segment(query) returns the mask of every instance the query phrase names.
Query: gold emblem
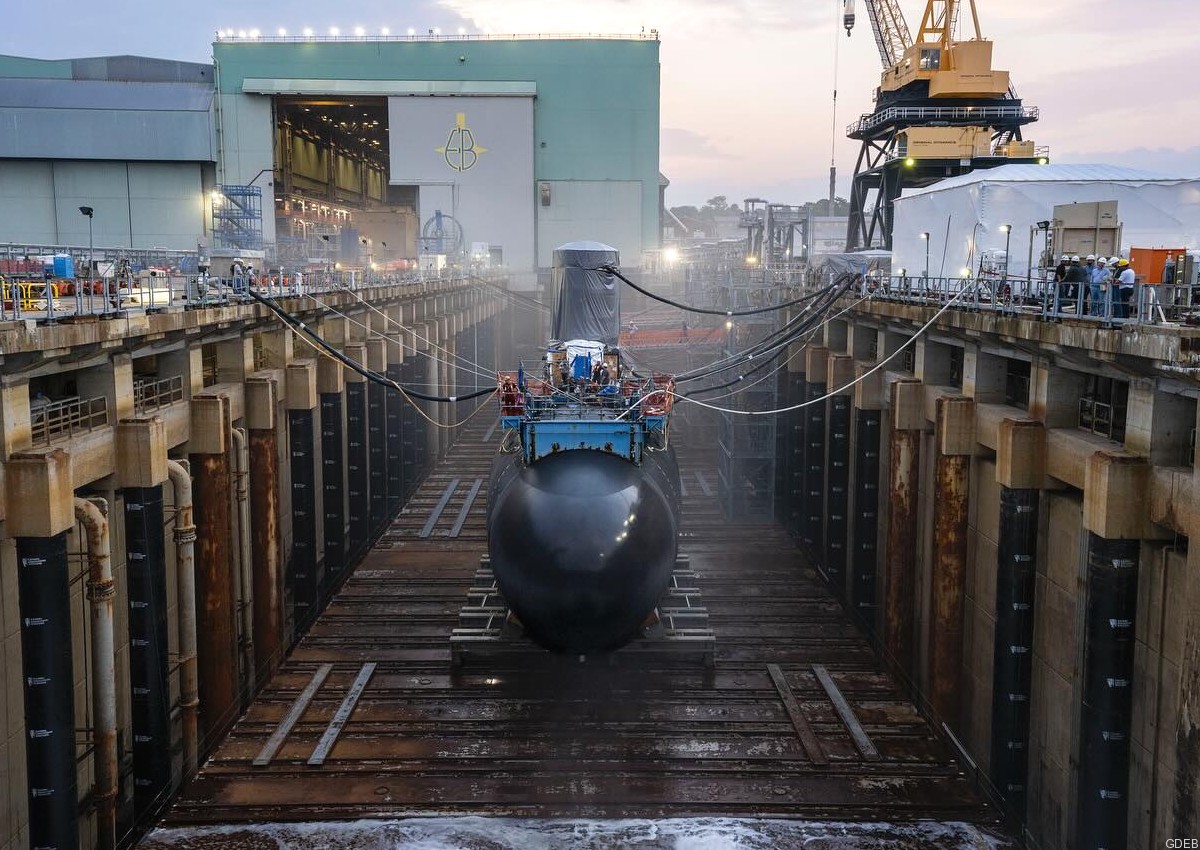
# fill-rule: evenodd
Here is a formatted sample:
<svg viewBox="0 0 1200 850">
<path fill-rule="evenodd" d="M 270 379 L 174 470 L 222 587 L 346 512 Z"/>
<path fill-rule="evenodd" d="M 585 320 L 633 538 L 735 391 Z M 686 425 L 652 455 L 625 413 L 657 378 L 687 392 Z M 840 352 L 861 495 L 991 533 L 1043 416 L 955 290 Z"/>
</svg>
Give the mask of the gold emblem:
<svg viewBox="0 0 1200 850">
<path fill-rule="evenodd" d="M 476 144 L 473 133 L 466 125 L 465 113 L 456 113 L 456 126 L 449 133 L 445 145 L 436 149 L 438 153 L 442 154 L 447 165 L 452 169 L 459 172 L 466 171 L 476 164 L 480 155 L 484 153 L 487 149 Z"/>
</svg>

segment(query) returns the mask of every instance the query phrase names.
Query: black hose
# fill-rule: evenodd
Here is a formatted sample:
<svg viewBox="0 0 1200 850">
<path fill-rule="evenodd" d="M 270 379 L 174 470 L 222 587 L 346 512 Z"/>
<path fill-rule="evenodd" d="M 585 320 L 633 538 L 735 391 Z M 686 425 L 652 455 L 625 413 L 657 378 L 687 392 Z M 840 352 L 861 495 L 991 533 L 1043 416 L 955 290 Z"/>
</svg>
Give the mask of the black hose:
<svg viewBox="0 0 1200 850">
<path fill-rule="evenodd" d="M 787 308 L 813 299 L 831 287 L 827 287 L 796 299 L 775 305 L 743 311 L 719 310 L 695 307 L 677 302 L 656 294 L 638 285 L 623 275 L 613 265 L 603 265 L 594 270 L 614 275 L 635 290 L 661 303 L 687 311 L 702 314 L 735 317 L 759 314 Z"/>
<path fill-rule="evenodd" d="M 829 298 L 811 314 L 797 316 L 786 325 L 744 351 L 676 377 L 677 383 L 683 383 L 708 377 L 737 367 L 752 360 L 766 357 L 768 363 L 772 361 L 794 341 L 818 326 L 831 306 L 844 291 L 844 286 L 822 290 Z M 793 323 L 800 323 L 793 327 Z"/>
<path fill-rule="evenodd" d="M 468 400 L 496 393 L 495 387 L 458 396 L 433 396 L 407 387 L 357 363 L 327 342 L 304 322 L 252 290 L 247 289 L 250 296 L 267 307 L 288 325 L 304 333 L 326 352 L 345 366 L 371 382 L 395 389 L 412 397 L 424 401 L 446 403 Z"/>
</svg>

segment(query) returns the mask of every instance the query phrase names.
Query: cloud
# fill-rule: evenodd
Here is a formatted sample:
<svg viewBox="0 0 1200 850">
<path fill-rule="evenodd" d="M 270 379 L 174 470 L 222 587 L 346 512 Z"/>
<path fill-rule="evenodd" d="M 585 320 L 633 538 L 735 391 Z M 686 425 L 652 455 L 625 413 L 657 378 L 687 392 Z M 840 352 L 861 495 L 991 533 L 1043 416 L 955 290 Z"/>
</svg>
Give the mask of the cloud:
<svg viewBox="0 0 1200 850">
<path fill-rule="evenodd" d="M 676 158 L 717 159 L 733 159 L 732 155 L 716 147 L 710 137 L 688 129 L 663 127 L 661 131 L 660 142 L 660 155 L 665 164 Z"/>
</svg>

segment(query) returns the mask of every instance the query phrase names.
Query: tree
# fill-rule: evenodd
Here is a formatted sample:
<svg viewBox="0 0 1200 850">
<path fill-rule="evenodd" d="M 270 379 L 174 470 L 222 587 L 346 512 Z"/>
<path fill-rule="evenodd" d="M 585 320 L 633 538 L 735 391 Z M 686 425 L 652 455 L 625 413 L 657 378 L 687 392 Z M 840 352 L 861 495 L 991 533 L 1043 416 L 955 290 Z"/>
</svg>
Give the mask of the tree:
<svg viewBox="0 0 1200 850">
<path fill-rule="evenodd" d="M 723 195 L 718 195 L 707 200 L 703 210 L 709 210 L 711 215 L 722 215 L 728 211 L 727 197 Z"/>
</svg>

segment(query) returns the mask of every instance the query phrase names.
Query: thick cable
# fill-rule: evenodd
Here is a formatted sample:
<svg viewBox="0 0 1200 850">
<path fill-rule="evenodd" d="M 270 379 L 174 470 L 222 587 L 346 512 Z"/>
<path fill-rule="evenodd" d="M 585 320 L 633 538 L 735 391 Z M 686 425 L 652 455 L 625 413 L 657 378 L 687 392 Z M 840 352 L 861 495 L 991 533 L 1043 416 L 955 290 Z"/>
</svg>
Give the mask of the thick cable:
<svg viewBox="0 0 1200 850">
<path fill-rule="evenodd" d="M 684 383 L 704 378 L 727 371 L 764 356 L 772 358 L 814 327 L 819 327 L 824 321 L 824 316 L 837 300 L 844 293 L 844 289 L 828 290 L 828 298 L 819 304 L 818 309 L 810 315 L 805 315 L 813 305 L 809 305 L 797 316 L 788 321 L 784 326 L 743 351 L 675 377 L 677 383 Z"/>
<path fill-rule="evenodd" d="M 415 346 L 409 345 L 402 339 L 396 339 L 357 320 L 347 314 L 307 293 L 303 294 L 325 309 L 366 331 L 370 335 L 374 335 L 390 343 L 400 346 L 402 352 L 408 347 L 413 353 L 418 354 L 437 362 L 478 377 L 485 377 L 493 381 L 495 377 L 495 370 L 484 366 L 434 343 L 427 338 L 421 336 L 413 329 L 409 329 L 392 319 L 355 293 L 363 305 L 376 312 L 388 322 L 396 325 L 403 333 L 412 333 L 414 337 L 427 343 L 431 347 L 468 365 L 462 365 L 438 357 L 428 352 L 418 350 Z"/>
<path fill-rule="evenodd" d="M 799 349 L 791 354 L 767 374 L 750 383 L 743 386 L 739 386 L 731 392 L 722 395 L 709 397 L 704 400 L 710 402 L 724 398 L 728 398 L 750 389 L 775 375 L 789 364 L 803 351 L 817 332 L 830 322 L 835 320 L 856 307 L 864 301 L 868 300 L 870 296 L 863 296 L 834 315 L 826 318 L 821 324 L 805 333 L 806 338 Z M 741 375 L 735 380 L 719 385 L 692 390 L 682 395 L 689 398 L 697 394 L 710 392 L 739 384 L 748 377 L 764 368 L 771 361 L 767 361 L 753 369 Z"/>
<path fill-rule="evenodd" d="M 846 384 L 819 397 L 784 408 L 762 411 L 748 411 L 722 407 L 685 396 L 670 390 L 666 391 L 676 398 L 718 412 L 751 416 L 776 415 L 790 412 L 823 402 L 852 388 L 867 377 L 881 369 L 920 337 L 942 315 L 970 290 L 964 288 L 939 309 L 929 320 L 891 354 L 871 368 Z"/>
<path fill-rule="evenodd" d="M 761 314 L 787 308 L 813 299 L 831 287 L 827 287 L 793 300 L 774 305 L 742 311 L 709 309 L 696 307 L 671 300 L 645 289 L 632 281 L 611 265 L 604 265 L 592 270 L 611 274 L 624 282 L 636 291 L 659 302 L 687 311 L 702 314 L 735 317 Z"/>
<path fill-rule="evenodd" d="M 304 322 L 281 308 L 268 299 L 249 289 L 250 296 L 265 306 L 274 313 L 290 327 L 302 331 L 331 356 L 345 366 L 368 380 L 381 385 L 394 388 L 405 395 L 425 401 L 442 403 L 463 401 L 495 393 L 495 387 L 458 396 L 433 396 L 404 386 L 389 378 L 361 365 L 338 350 L 325 340 Z"/>
</svg>

